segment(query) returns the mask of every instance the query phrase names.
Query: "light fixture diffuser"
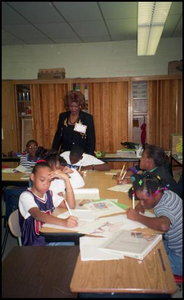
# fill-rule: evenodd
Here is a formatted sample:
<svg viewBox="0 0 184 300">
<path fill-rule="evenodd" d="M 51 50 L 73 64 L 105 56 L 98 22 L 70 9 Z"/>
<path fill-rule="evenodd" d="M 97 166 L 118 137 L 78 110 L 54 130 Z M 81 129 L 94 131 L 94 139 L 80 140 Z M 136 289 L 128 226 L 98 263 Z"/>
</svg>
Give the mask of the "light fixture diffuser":
<svg viewBox="0 0 184 300">
<path fill-rule="evenodd" d="M 149 55 L 155 55 L 164 27 L 172 2 L 138 2 L 138 43 L 137 50 L 138 56 Z"/>
</svg>

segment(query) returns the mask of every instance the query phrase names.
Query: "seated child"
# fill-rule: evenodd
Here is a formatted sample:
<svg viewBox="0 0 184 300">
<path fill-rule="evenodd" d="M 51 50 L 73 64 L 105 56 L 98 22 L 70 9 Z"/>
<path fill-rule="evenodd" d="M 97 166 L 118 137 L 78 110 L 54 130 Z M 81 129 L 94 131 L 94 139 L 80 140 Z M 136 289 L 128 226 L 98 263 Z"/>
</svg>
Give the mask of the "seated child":
<svg viewBox="0 0 184 300">
<path fill-rule="evenodd" d="M 109 171 L 110 169 L 109 165 L 101 160 L 91 155 L 84 153 L 82 148 L 78 146 L 74 145 L 71 150 L 72 151 L 66 151 L 60 154 L 60 156 L 64 158 L 67 162 L 68 166 L 71 167 L 75 168 L 80 171 L 92 170 L 103 171 Z"/>
<path fill-rule="evenodd" d="M 31 175 L 32 187 L 23 192 L 20 196 L 19 201 L 19 220 L 22 236 L 22 242 L 23 246 L 30 245 L 36 246 L 43 245 L 49 245 L 49 243 L 45 242 L 45 238 L 39 234 L 39 230 L 43 223 L 47 223 L 54 224 L 67 227 L 74 227 L 78 225 L 78 220 L 75 216 L 70 216 L 66 219 L 62 219 L 51 215 L 55 207 L 61 207 L 66 208 L 64 201 L 63 202 L 64 198 L 58 195 L 49 189 L 51 182 L 54 178 L 61 178 L 64 180 L 66 188 L 66 200 L 70 208 L 75 208 L 75 199 L 73 191 L 67 174 L 61 174 L 57 171 L 51 171 L 51 167 L 49 165 L 46 161 L 40 160 L 34 167 Z"/>
<path fill-rule="evenodd" d="M 36 151 L 38 147 L 38 145 L 36 141 L 34 140 L 29 140 L 26 145 L 26 150 L 27 154 L 23 155 L 21 155 L 20 160 L 20 165 L 21 165 L 28 168 L 30 167 L 34 167 L 38 159 L 38 157 L 36 155 Z"/>
<path fill-rule="evenodd" d="M 59 155 L 56 151 L 57 150 L 49 149 L 44 149 L 43 147 L 39 147 L 37 151 L 37 155 L 42 159 L 45 159 L 46 161 L 50 166 L 52 170 L 53 171 L 60 170 L 62 174 L 63 172 L 68 175 L 69 179 L 72 186 L 72 188 L 79 188 L 84 187 L 85 183 L 82 177 L 76 169 L 70 168 L 67 165 L 67 163 L 64 158 Z M 63 180 L 59 178 L 55 178 L 51 183 L 50 189 L 55 192 L 58 193 L 63 193 L 65 190 L 65 184 Z"/>
<path fill-rule="evenodd" d="M 152 174 L 147 174 L 146 176 L 134 175 L 133 187 L 136 194 L 139 199 L 141 199 L 135 208 L 135 209 L 130 208 L 127 212 L 127 218 L 141 223 L 152 229 L 164 232 L 164 238 L 163 242 L 169 259 L 173 274 L 182 276 L 182 245 L 183 217 L 183 209 L 182 200 L 177 194 L 172 191 L 167 189 L 164 185 L 159 176 L 156 176 Z M 148 217 L 144 216 L 144 211 L 147 210 L 154 209 L 154 213 L 157 217 Z"/>
</svg>

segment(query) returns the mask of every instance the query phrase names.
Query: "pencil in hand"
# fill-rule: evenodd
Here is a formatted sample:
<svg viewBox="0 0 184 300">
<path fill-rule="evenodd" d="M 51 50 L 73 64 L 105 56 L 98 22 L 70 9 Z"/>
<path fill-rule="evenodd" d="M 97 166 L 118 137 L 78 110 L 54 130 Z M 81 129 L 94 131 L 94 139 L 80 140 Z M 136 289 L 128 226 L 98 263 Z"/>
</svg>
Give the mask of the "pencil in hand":
<svg viewBox="0 0 184 300">
<path fill-rule="evenodd" d="M 120 173 L 120 178 L 121 178 L 124 171 L 125 165 L 126 164 L 124 164 Z"/>
<path fill-rule="evenodd" d="M 133 209 L 135 209 L 135 191 L 133 190 L 132 198 L 133 202 Z"/>
<path fill-rule="evenodd" d="M 69 212 L 70 216 L 72 216 L 72 213 L 66 200 L 64 198 L 65 204 Z"/>
</svg>

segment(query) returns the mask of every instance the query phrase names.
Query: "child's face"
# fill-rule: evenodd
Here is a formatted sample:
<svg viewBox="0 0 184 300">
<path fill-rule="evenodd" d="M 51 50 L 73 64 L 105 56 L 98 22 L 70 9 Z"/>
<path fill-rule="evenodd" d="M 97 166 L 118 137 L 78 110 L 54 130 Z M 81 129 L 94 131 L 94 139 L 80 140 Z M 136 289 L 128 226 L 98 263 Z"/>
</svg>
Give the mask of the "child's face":
<svg viewBox="0 0 184 300">
<path fill-rule="evenodd" d="M 50 165 L 52 170 L 53 171 L 62 170 L 62 168 L 58 160 L 55 164 Z"/>
<path fill-rule="evenodd" d="M 35 155 L 35 153 L 38 147 L 36 143 L 34 142 L 30 142 L 32 143 L 29 143 L 27 147 L 27 151 L 29 154 L 29 155 L 34 157 Z"/>
<path fill-rule="evenodd" d="M 49 178 L 49 173 L 50 175 L 51 169 L 48 167 L 41 167 L 37 170 L 36 174 L 31 174 L 31 179 L 33 183 L 33 187 L 38 194 L 41 195 L 42 195 L 48 191 L 50 187 L 51 181 Z"/>
<path fill-rule="evenodd" d="M 147 190 L 137 190 L 136 193 L 137 197 L 140 199 L 140 203 L 143 208 L 146 209 L 150 209 L 154 208 L 159 201 L 162 195 L 160 193 L 154 196 L 152 194 L 148 195 Z"/>
<path fill-rule="evenodd" d="M 146 149 L 143 153 L 141 158 L 140 159 L 140 168 L 144 170 L 146 170 L 148 166 L 149 160 Z"/>
<path fill-rule="evenodd" d="M 72 165 L 76 164 L 78 162 L 83 158 L 83 156 L 79 157 L 71 156 L 70 154 L 70 160 Z"/>
</svg>

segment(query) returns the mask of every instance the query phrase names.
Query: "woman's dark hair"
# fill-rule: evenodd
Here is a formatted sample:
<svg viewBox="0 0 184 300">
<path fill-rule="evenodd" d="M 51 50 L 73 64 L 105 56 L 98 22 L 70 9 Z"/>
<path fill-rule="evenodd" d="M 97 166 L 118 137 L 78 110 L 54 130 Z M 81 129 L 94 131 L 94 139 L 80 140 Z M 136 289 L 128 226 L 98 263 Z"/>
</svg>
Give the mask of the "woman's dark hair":
<svg viewBox="0 0 184 300">
<path fill-rule="evenodd" d="M 146 151 L 147 155 L 148 158 L 152 158 L 155 164 L 155 166 L 159 167 L 163 165 L 164 165 L 164 164 L 166 160 L 166 156 L 165 151 L 161 148 L 154 145 L 150 145 L 148 144 L 146 145 L 145 146 L 144 151 Z"/>
<path fill-rule="evenodd" d="M 158 190 L 163 191 L 165 188 L 166 190 L 166 183 L 160 176 L 152 174 L 153 173 L 147 172 L 146 175 L 144 175 L 134 174 L 132 177 L 133 184 L 133 188 L 136 192 L 138 190 L 143 191 L 145 188 L 149 194 L 151 194 L 156 193 L 154 192 Z"/>
<path fill-rule="evenodd" d="M 72 90 L 70 91 L 65 95 L 64 100 L 65 109 L 68 110 L 69 110 L 69 106 L 72 102 L 76 102 L 81 108 L 81 109 L 85 109 L 85 106 L 86 104 L 84 95 L 80 92 L 78 91 Z"/>
</svg>

